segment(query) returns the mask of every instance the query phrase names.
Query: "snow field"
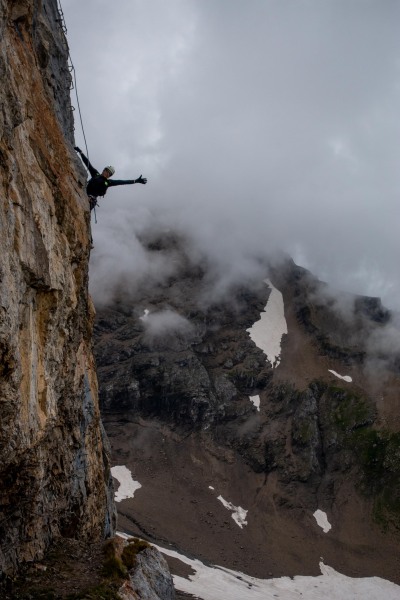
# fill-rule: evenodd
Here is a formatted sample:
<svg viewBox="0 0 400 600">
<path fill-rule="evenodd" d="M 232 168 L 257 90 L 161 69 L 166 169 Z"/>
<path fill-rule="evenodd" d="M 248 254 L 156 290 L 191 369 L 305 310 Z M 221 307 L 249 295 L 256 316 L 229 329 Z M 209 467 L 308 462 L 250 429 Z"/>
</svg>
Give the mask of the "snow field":
<svg viewBox="0 0 400 600">
<path fill-rule="evenodd" d="M 162 554 L 177 559 L 191 568 L 195 572 L 186 578 L 174 575 L 173 578 L 176 589 L 191 595 L 202 600 L 219 600 L 223 599 L 236 600 L 292 600 L 362 600 L 400 600 L 400 586 L 378 577 L 352 578 L 339 573 L 321 561 L 319 564 L 321 575 L 317 576 L 307 576 L 283 577 L 268 579 L 260 579 L 235 571 L 214 565 L 209 566 L 196 559 L 191 559 L 171 549 L 155 546 Z M 123 533 L 117 532 L 120 537 L 127 539 L 132 536 Z"/>
<path fill-rule="evenodd" d="M 111 468 L 111 473 L 114 478 L 120 483 L 119 487 L 115 494 L 115 502 L 120 502 L 125 499 L 129 498 L 133 498 L 136 491 L 142 487 L 140 483 L 133 480 L 132 475 L 129 469 L 125 466 L 116 466 Z"/>
<path fill-rule="evenodd" d="M 287 334 L 287 325 L 284 313 L 284 309 L 283 296 L 272 284 L 269 279 L 263 280 L 272 290 L 264 310 L 260 315 L 260 320 L 256 321 L 251 328 L 246 330 L 254 342 L 266 355 L 268 360 L 274 368 L 278 366 L 280 362 L 281 350 L 281 343 L 282 335 Z"/>
<path fill-rule="evenodd" d="M 216 566 L 207 566 L 197 559 L 192 560 L 172 550 L 158 547 L 159 551 L 166 555 L 177 559 L 191 567 L 195 573 L 187 578 L 173 576 L 176 589 L 204 600 L 275 600 L 279 598 L 283 600 L 320 600 L 324 599 L 335 600 L 382 600 L 400 600 L 400 587 L 386 580 L 377 577 L 363 578 L 351 578 L 337 572 L 332 568 L 320 562 L 321 576 L 297 576 L 293 578 L 283 577 L 264 580 L 248 576 L 242 573 Z"/>
</svg>

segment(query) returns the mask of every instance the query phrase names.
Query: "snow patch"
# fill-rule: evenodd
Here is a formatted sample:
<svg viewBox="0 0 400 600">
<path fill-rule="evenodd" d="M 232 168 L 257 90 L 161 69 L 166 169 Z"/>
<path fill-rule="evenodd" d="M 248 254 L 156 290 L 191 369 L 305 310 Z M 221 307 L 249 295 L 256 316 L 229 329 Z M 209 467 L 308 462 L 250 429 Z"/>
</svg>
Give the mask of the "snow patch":
<svg viewBox="0 0 400 600">
<path fill-rule="evenodd" d="M 400 600 L 400 586 L 378 577 L 358 578 L 347 577 L 322 562 L 318 563 L 322 574 L 318 576 L 307 576 L 283 577 L 264 580 L 255 578 L 239 572 L 217 566 L 207 566 L 197 559 L 191 559 L 173 550 L 155 546 L 163 554 L 174 558 L 191 567 L 195 574 L 185 578 L 173 575 L 175 589 L 203 600 L 220 600 L 226 598 L 233 600 L 275 600 L 279 597 L 283 600 L 320 600 L 325 597 L 331 600 L 355 599 L 370 600 L 376 600 L 382 598 L 386 600 Z M 128 539 L 129 535 L 117 532 L 120 537 Z"/>
<path fill-rule="evenodd" d="M 217 499 L 223 504 L 223 506 L 229 510 L 233 511 L 232 517 L 239 527 L 243 529 L 243 525 L 247 525 L 246 516 L 248 511 L 239 506 L 239 507 L 234 506 L 233 504 L 227 501 L 220 495 Z"/>
<path fill-rule="evenodd" d="M 325 597 L 331 600 L 355 599 L 374 600 L 381 598 L 388 600 L 399 600 L 400 586 L 386 580 L 377 577 L 363 578 L 351 578 L 337 572 L 332 568 L 320 562 L 321 575 L 315 577 L 307 576 L 284 577 L 265 580 L 259 579 L 218 566 L 212 567 L 207 566 L 198 560 L 191 560 L 172 550 L 157 547 L 161 552 L 177 559 L 188 565 L 195 571 L 195 575 L 189 575 L 188 579 L 173 575 L 174 584 L 177 589 L 202 600 L 220 600 L 226 598 L 233 600 L 275 600 L 279 598 L 286 600 L 320 600 Z"/>
<path fill-rule="evenodd" d="M 138 318 L 141 319 L 139 320 L 145 321 L 150 313 L 151 312 L 147 309 L 144 310 L 144 315 Z"/>
<path fill-rule="evenodd" d="M 260 320 L 256 321 L 251 328 L 246 330 L 254 342 L 266 355 L 268 360 L 274 368 L 278 366 L 280 362 L 281 350 L 281 342 L 282 336 L 288 332 L 286 320 L 284 314 L 284 308 L 283 297 L 280 291 L 276 289 L 268 279 L 263 281 L 271 288 L 271 292 L 264 310 L 260 315 Z"/>
<path fill-rule="evenodd" d="M 140 483 L 133 480 L 132 475 L 129 469 L 125 466 L 116 466 L 111 468 L 111 473 L 114 478 L 118 481 L 120 485 L 115 495 L 115 502 L 120 502 L 125 499 L 129 498 L 133 498 L 136 491 L 142 487 Z"/>
<path fill-rule="evenodd" d="M 213 486 L 209 486 L 210 491 L 211 490 L 215 490 L 215 488 Z"/>
<path fill-rule="evenodd" d="M 352 382 L 352 378 L 351 377 L 347 375 L 343 376 L 334 371 L 334 370 L 329 369 L 327 370 L 335 376 L 347 382 Z"/>
<path fill-rule="evenodd" d="M 258 395 L 254 395 L 256 396 L 250 396 L 250 399 L 251 401 L 257 409 L 259 412 L 260 410 L 260 396 Z"/>
<path fill-rule="evenodd" d="M 323 529 L 324 533 L 327 533 L 332 527 L 328 520 L 327 515 L 326 513 L 318 509 L 313 514 L 313 515 L 316 520 L 318 525 Z"/>
</svg>

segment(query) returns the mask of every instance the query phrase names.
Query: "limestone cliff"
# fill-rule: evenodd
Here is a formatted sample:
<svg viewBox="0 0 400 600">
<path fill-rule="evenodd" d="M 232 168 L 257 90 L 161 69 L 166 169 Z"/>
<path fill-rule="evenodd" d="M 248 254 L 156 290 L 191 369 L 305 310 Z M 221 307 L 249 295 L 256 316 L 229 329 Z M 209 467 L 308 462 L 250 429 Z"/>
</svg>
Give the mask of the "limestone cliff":
<svg viewBox="0 0 400 600">
<path fill-rule="evenodd" d="M 71 77 L 68 67 L 68 51 L 55 0 L 0 0 L 0 74 L 1 78 L 0 145 L 0 427 L 0 572 L 11 572 L 21 562 L 40 557 L 53 539 L 61 536 L 99 539 L 113 530 L 113 504 L 111 499 L 109 466 L 98 406 L 98 390 L 91 345 L 94 310 L 88 293 L 89 213 L 83 187 L 84 179 L 75 159 L 73 149 L 73 119 L 69 95 Z"/>
</svg>

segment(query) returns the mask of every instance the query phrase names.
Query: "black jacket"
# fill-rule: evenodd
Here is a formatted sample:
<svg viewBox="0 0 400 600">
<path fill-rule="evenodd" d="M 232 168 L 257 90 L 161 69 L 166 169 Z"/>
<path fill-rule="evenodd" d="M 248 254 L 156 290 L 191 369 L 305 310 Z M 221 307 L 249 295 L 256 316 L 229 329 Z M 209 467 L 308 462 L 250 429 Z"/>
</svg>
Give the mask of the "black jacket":
<svg viewBox="0 0 400 600">
<path fill-rule="evenodd" d="M 88 195 L 96 197 L 105 195 L 109 187 L 121 185 L 134 184 L 136 180 L 118 180 L 108 179 L 99 173 L 91 164 L 87 157 L 81 152 L 81 157 L 83 162 L 86 166 L 90 172 L 91 178 L 88 182 L 86 190 Z"/>
</svg>

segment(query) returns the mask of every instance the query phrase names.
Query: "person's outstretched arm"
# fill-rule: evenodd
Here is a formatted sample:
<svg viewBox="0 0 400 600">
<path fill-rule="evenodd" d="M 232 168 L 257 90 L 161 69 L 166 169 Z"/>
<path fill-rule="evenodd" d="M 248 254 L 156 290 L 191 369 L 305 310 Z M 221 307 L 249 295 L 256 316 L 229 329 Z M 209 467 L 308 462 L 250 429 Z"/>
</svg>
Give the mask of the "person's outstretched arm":
<svg viewBox="0 0 400 600">
<path fill-rule="evenodd" d="M 81 158 L 83 162 L 88 169 L 92 178 L 99 175 L 100 174 L 92 165 L 89 160 L 84 154 L 79 147 L 74 147 L 74 148 L 81 156 Z"/>
<path fill-rule="evenodd" d="M 148 183 L 147 182 L 147 178 L 143 178 L 141 174 L 138 179 L 132 180 L 120 180 L 108 179 L 107 184 L 108 182 L 108 186 L 126 185 L 139 183 L 144 184 Z"/>
</svg>

